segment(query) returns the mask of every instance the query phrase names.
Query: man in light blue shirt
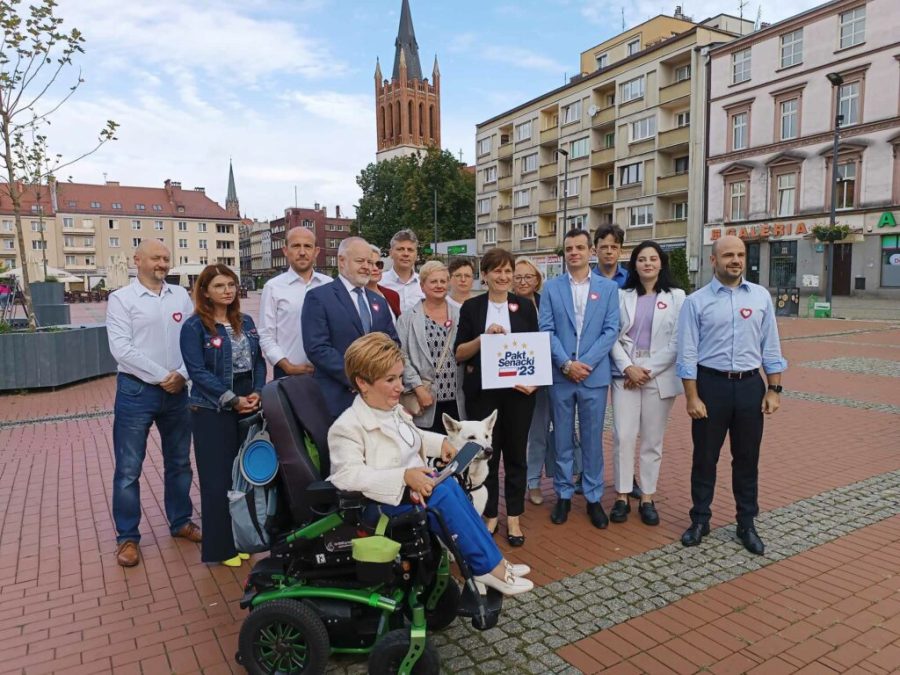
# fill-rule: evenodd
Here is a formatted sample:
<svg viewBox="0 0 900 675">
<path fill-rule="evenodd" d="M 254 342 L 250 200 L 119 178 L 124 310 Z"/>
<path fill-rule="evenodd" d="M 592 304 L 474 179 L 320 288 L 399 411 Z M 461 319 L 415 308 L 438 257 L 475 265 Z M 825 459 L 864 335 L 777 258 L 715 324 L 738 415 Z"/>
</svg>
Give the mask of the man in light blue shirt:
<svg viewBox="0 0 900 675">
<path fill-rule="evenodd" d="M 729 435 L 732 457 L 732 485 L 736 504 L 737 536 L 749 552 L 763 555 L 764 546 L 755 529 L 754 520 L 758 513 L 758 463 L 764 416 L 776 412 L 780 405 L 781 375 L 788 365 L 781 353 L 773 303 L 767 289 L 743 279 L 747 248 L 737 236 L 725 236 L 714 243 L 710 260 L 715 272 L 714 280 L 686 298 L 679 319 L 677 373 L 684 383 L 687 411 L 692 420 L 693 457 L 691 479 L 692 502 L 691 525 L 682 536 L 683 546 L 696 546 L 709 531 L 710 509 L 716 481 L 716 466 L 725 436 Z M 766 374 L 765 383 L 759 372 L 761 366 Z"/>
</svg>

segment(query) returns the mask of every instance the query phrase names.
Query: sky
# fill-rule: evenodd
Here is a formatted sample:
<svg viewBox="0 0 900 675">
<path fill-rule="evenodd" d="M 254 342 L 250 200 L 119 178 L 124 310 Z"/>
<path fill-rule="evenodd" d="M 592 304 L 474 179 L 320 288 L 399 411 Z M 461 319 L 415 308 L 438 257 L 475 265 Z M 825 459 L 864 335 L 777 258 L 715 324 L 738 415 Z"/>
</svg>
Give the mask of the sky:
<svg viewBox="0 0 900 675">
<path fill-rule="evenodd" d="M 224 205 L 229 158 L 233 163 L 241 210 L 250 218 L 270 219 L 295 205 L 323 204 L 331 215 L 336 204 L 350 217 L 361 194 L 354 179 L 375 157 L 374 73 L 376 57 L 390 76 L 402 0 L 156 0 L 151 3 L 113 0 L 60 0 L 58 12 L 67 27 L 76 27 L 85 35 L 85 51 L 60 78 L 60 87 L 84 79 L 72 98 L 56 112 L 47 133 L 52 151 L 70 159 L 90 148 L 108 118 L 119 123 L 118 139 L 59 174 L 59 179 L 92 184 L 114 179 L 126 185 L 161 186 L 166 178 L 181 182 L 184 188 L 203 186 L 211 198 Z M 436 53 L 440 63 L 442 97 L 442 145 L 468 163 L 474 162 L 475 124 L 561 85 L 578 70 L 580 52 L 622 31 L 622 5 L 627 28 L 661 13 L 672 14 L 677 0 L 669 4 L 647 0 L 615 3 L 586 0 L 410 0 L 423 71 L 429 76 Z M 766 0 L 745 5 L 744 15 L 772 23 L 821 3 L 816 0 Z M 738 1 L 684 0 L 684 13 L 698 20 L 720 13 L 738 14 Z"/>
</svg>

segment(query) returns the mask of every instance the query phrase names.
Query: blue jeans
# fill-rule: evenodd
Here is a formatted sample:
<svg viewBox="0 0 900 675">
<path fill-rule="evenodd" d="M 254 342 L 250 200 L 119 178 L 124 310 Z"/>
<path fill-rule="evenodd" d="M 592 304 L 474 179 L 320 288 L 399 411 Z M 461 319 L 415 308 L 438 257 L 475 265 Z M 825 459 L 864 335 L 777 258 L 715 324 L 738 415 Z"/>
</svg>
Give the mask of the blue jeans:
<svg viewBox="0 0 900 675">
<path fill-rule="evenodd" d="M 190 495 L 192 476 L 190 461 L 191 422 L 187 404 L 188 396 L 186 389 L 175 395 L 168 394 L 161 387 L 144 383 L 123 374 L 118 374 L 114 412 L 113 438 L 115 459 L 112 508 L 118 543 L 128 540 L 138 542 L 140 538 L 139 527 L 141 514 L 140 479 L 150 427 L 155 422 L 160 435 L 164 465 L 164 505 L 170 529 L 173 534 L 190 521 L 192 510 Z"/>
</svg>

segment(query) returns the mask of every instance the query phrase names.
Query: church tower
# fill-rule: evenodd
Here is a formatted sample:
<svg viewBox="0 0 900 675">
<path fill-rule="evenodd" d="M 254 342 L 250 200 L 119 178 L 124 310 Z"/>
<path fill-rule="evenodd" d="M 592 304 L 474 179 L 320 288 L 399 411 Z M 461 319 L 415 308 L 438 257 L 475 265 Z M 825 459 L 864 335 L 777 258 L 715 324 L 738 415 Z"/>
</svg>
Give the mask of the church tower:
<svg viewBox="0 0 900 675">
<path fill-rule="evenodd" d="M 237 196 L 233 171 L 231 160 L 229 162 L 229 172 L 227 193 L 225 205 L 225 208 L 228 213 L 236 217 L 240 217 L 239 201 Z"/>
<path fill-rule="evenodd" d="M 409 4 L 409 0 L 402 0 L 400 21 L 395 46 L 393 69 L 390 81 L 383 77 L 380 62 L 376 60 L 375 79 L 377 132 L 377 161 L 413 154 L 417 151 L 433 146 L 440 148 L 440 74 L 436 56 L 431 81 L 423 77 Z"/>
</svg>

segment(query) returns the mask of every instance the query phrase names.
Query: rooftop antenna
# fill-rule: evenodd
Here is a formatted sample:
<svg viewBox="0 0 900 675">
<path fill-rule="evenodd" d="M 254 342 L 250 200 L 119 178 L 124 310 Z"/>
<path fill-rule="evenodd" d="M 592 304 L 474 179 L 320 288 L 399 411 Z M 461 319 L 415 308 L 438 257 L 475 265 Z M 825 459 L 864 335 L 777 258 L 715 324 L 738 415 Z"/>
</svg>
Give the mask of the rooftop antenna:
<svg viewBox="0 0 900 675">
<path fill-rule="evenodd" d="M 624 6 L 622 6 L 621 9 L 621 28 L 622 32 L 625 32 L 626 28 L 625 21 Z"/>
<path fill-rule="evenodd" d="M 757 15 L 754 27 L 754 31 L 758 31 L 761 29 L 762 19 L 762 14 L 761 3 L 758 7 Z"/>
<path fill-rule="evenodd" d="M 107 182 L 107 172 L 103 172 L 104 184 Z"/>
<path fill-rule="evenodd" d="M 738 0 L 739 4 L 740 33 L 743 36 L 744 25 L 743 21 L 744 11 L 745 6 L 748 4 L 749 0 Z"/>
<path fill-rule="evenodd" d="M 298 189 L 296 184 L 294 187 L 294 190 L 295 208 L 298 208 Z"/>
<path fill-rule="evenodd" d="M 464 162 L 463 161 L 463 150 L 464 149 L 460 148 L 458 154 L 460 163 Z"/>
</svg>

